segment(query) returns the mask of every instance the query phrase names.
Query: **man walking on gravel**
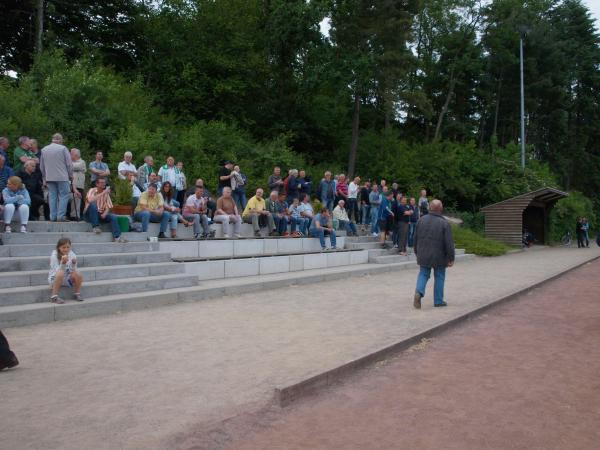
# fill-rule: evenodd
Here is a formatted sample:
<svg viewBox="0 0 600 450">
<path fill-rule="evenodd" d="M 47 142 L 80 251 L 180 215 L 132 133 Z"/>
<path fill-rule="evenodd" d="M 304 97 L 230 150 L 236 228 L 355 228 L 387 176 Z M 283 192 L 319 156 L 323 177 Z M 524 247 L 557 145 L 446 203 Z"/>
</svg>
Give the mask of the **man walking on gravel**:
<svg viewBox="0 0 600 450">
<path fill-rule="evenodd" d="M 429 214 L 425 215 L 418 221 L 414 238 L 414 252 L 417 257 L 417 262 L 420 267 L 414 299 L 414 308 L 421 309 L 421 300 L 425 294 L 425 289 L 433 267 L 434 273 L 434 307 L 444 307 L 448 305 L 444 300 L 444 287 L 446 267 L 450 267 L 454 264 L 455 252 L 451 228 L 446 219 L 442 216 L 443 206 L 441 201 L 436 199 L 429 206 Z"/>
</svg>

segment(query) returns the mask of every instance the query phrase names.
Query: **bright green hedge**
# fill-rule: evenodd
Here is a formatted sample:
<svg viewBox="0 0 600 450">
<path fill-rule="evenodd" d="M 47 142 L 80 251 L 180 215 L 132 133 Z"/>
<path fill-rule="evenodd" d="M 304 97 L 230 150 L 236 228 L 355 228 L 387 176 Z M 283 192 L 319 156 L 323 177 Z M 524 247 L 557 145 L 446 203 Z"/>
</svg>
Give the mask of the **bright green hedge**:
<svg viewBox="0 0 600 450">
<path fill-rule="evenodd" d="M 475 232 L 465 228 L 454 226 L 453 225 L 452 230 L 456 248 L 464 248 L 467 253 L 474 254 L 480 256 L 499 256 L 505 254 L 510 248 L 509 246 L 494 240 L 486 238 Z"/>
</svg>

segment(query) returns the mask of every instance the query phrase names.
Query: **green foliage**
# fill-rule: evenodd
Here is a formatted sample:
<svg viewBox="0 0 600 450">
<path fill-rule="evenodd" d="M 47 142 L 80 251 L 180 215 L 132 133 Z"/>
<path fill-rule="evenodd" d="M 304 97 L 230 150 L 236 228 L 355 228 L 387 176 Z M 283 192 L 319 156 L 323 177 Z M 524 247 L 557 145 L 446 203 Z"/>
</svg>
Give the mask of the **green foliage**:
<svg viewBox="0 0 600 450">
<path fill-rule="evenodd" d="M 567 231 L 571 231 L 572 235 L 575 236 L 575 227 L 577 219 L 583 217 L 587 218 L 591 229 L 598 229 L 596 222 L 597 216 L 594 211 L 592 201 L 581 193 L 573 190 L 566 198 L 559 200 L 551 212 L 550 217 L 550 238 L 551 242 L 560 242 L 562 237 Z"/>
<path fill-rule="evenodd" d="M 480 234 L 468 229 L 461 227 L 453 226 L 452 229 L 453 236 L 456 248 L 464 248 L 467 253 L 474 254 L 480 256 L 499 256 L 504 254 L 511 248 L 504 244 L 494 240 L 486 238 Z"/>
<path fill-rule="evenodd" d="M 128 180 L 121 179 L 115 176 L 111 182 L 112 188 L 112 200 L 115 205 L 130 205 L 133 193 L 132 186 Z"/>
</svg>

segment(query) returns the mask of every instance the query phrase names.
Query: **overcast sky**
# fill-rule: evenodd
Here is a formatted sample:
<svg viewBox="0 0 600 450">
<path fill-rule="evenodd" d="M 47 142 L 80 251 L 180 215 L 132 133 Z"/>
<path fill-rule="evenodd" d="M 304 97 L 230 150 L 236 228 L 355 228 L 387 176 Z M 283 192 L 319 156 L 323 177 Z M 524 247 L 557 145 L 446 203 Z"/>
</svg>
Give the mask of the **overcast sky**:
<svg viewBox="0 0 600 450">
<path fill-rule="evenodd" d="M 584 0 L 583 3 L 587 5 L 595 19 L 596 19 L 597 27 L 600 28 L 600 0 Z"/>
</svg>

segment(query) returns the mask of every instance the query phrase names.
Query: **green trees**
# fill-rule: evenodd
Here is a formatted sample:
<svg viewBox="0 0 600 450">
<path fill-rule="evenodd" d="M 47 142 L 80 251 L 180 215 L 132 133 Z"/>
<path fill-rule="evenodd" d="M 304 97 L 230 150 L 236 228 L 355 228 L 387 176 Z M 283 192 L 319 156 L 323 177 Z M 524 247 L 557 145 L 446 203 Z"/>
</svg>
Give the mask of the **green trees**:
<svg viewBox="0 0 600 450">
<path fill-rule="evenodd" d="M 45 139 L 58 128 L 82 148 L 121 151 L 127 148 L 163 156 L 169 151 L 195 167 L 199 174 L 225 157 L 263 164 L 307 164 L 318 168 L 331 167 L 363 175 L 397 179 L 406 190 L 424 186 L 462 209 L 476 210 L 479 206 L 545 183 L 595 196 L 600 189 L 600 72 L 600 42 L 593 18 L 580 0 L 494 0 L 483 3 L 473 0 L 121 0 L 106 2 L 40 0 L 7 0 L 0 37 L 0 68 L 10 75 L 1 80 L 0 135 L 31 134 Z M 525 28 L 525 96 L 528 154 L 525 175 L 518 168 L 519 110 L 519 32 Z M 44 53 L 38 56 L 36 40 L 40 16 Z M 330 26 L 326 33 L 319 32 L 322 22 Z"/>
</svg>

